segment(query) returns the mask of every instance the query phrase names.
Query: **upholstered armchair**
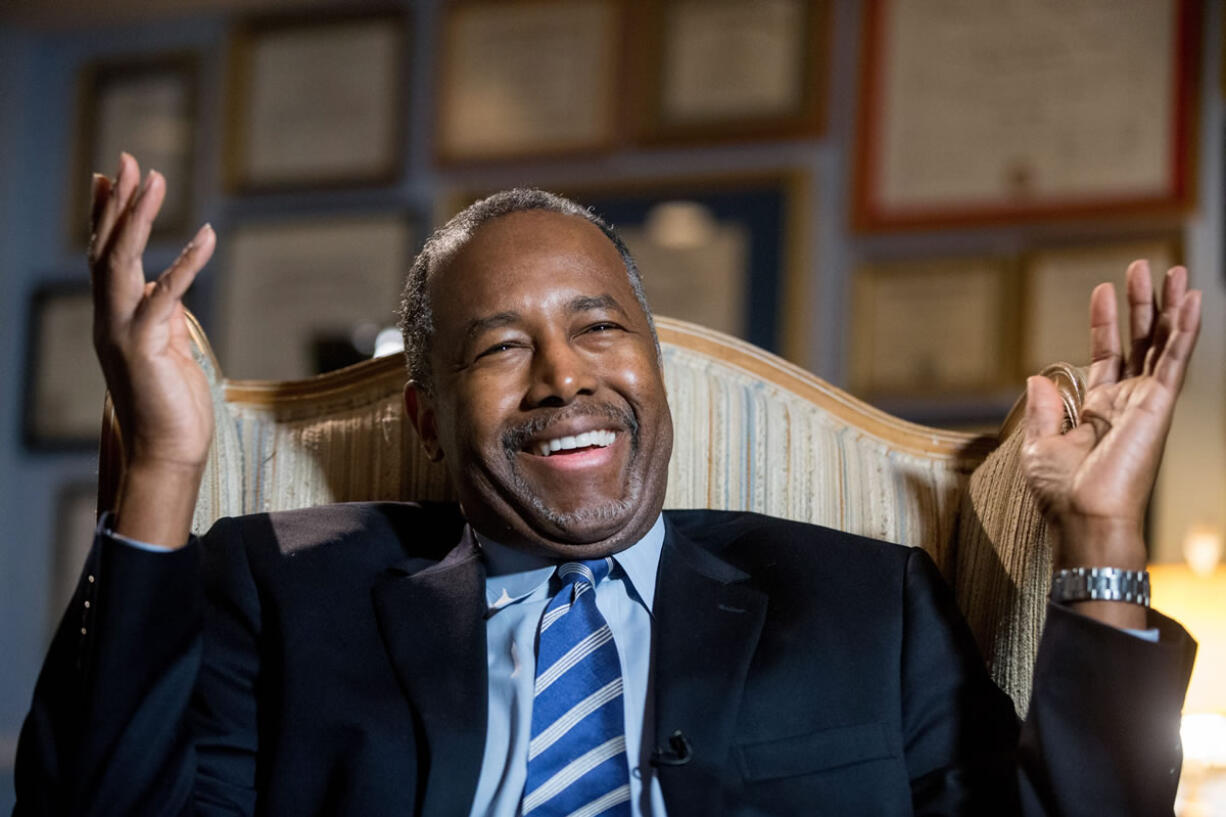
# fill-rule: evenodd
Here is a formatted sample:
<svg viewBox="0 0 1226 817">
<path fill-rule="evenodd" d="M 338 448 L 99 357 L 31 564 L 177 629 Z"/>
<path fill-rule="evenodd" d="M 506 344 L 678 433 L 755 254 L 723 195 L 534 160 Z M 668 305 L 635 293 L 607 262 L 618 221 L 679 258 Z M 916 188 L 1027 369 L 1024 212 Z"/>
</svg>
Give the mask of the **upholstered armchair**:
<svg viewBox="0 0 1226 817">
<path fill-rule="evenodd" d="M 748 510 L 817 524 L 926 549 L 950 581 L 995 679 L 1024 714 L 1048 587 L 1050 548 L 1047 532 L 1019 470 L 1020 402 L 996 437 L 978 437 L 910 424 L 869 406 L 786 361 L 742 341 L 681 321 L 657 318 L 676 434 L 665 507 Z M 226 380 L 199 325 L 190 319 L 198 360 L 212 381 L 217 428 L 192 527 L 201 533 L 219 517 L 353 500 L 442 500 L 450 495 L 443 468 L 425 458 L 402 409 L 403 363 L 399 356 L 373 360 L 308 380 L 279 382 Z M 100 505 L 110 507 L 117 487 L 122 455 L 115 419 L 108 402 L 104 423 L 100 467 Z M 1068 421 L 1075 424 L 1085 386 L 1078 371 L 1060 364 L 1044 372 L 1061 386 Z"/>
</svg>

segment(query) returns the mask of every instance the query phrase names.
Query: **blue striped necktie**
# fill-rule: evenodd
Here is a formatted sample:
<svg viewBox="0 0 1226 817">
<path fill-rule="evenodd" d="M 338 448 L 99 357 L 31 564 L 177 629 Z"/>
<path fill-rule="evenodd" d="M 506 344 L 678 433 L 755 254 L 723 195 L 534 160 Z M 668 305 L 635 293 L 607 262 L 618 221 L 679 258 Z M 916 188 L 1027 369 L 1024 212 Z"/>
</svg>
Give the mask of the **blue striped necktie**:
<svg viewBox="0 0 1226 817">
<path fill-rule="evenodd" d="M 522 806 L 523 817 L 596 817 L 601 814 L 628 817 L 631 813 L 621 668 L 610 628 L 596 606 L 594 587 L 609 574 L 613 560 L 605 559 L 562 564 L 556 573 L 563 585 L 549 603 L 540 623 L 538 652 L 526 783 Z"/>
</svg>

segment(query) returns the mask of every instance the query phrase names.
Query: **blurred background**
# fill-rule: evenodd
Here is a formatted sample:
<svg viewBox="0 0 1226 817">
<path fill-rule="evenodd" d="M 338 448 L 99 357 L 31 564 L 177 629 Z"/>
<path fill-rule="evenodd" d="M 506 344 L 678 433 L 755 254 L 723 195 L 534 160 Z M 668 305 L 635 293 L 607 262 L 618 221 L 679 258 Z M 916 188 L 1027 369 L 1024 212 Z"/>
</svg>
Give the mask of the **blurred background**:
<svg viewBox="0 0 1226 817">
<path fill-rule="evenodd" d="M 232 378 L 300 378 L 397 349 L 391 327 L 402 275 L 427 233 L 475 197 L 514 185 L 544 186 L 594 207 L 620 229 L 640 262 L 655 311 L 720 329 L 767 348 L 894 414 L 929 425 L 989 432 L 1002 420 L 1029 374 L 1059 359 L 1085 365 L 1088 292 L 1099 280 L 1120 280 L 1129 260 L 1149 257 L 1155 276 L 1181 262 L 1204 295 L 1204 326 L 1150 514 L 1156 606 L 1180 616 L 1202 643 L 1183 736 L 1190 755 L 1181 814 L 1226 814 L 1226 569 L 1220 565 L 1226 513 L 1226 283 L 1223 261 L 1223 15 L 1216 0 L 529 0 L 327 4 L 306 0 L 10 0 L 0 5 L 0 547 L 0 813 L 11 809 L 14 745 L 46 646 L 91 536 L 102 382 L 91 359 L 85 242 L 90 171 L 114 174 L 120 149 L 166 174 L 169 194 L 145 263 L 152 274 L 171 262 L 201 222 L 215 225 L 220 249 L 188 298 Z"/>
</svg>

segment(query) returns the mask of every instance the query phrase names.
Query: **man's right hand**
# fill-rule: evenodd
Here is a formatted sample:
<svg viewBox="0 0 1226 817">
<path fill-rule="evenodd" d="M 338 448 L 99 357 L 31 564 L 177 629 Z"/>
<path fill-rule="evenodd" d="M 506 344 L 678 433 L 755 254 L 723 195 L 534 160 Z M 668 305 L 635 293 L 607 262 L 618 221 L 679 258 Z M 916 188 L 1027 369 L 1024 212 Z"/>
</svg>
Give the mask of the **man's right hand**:
<svg viewBox="0 0 1226 817">
<path fill-rule="evenodd" d="M 115 532 L 139 540 L 171 547 L 185 545 L 214 427 L 211 396 L 207 378 L 193 359 L 181 297 L 214 251 L 216 236 L 208 224 L 201 228 L 176 261 L 154 281 L 145 280 L 142 259 L 152 225 L 165 197 L 165 177 L 152 170 L 141 184 L 139 166 L 133 157 L 123 153 L 115 180 L 94 175 L 89 256 L 95 308 L 94 343 L 119 421 L 124 450 L 124 468 L 116 511 Z"/>
</svg>

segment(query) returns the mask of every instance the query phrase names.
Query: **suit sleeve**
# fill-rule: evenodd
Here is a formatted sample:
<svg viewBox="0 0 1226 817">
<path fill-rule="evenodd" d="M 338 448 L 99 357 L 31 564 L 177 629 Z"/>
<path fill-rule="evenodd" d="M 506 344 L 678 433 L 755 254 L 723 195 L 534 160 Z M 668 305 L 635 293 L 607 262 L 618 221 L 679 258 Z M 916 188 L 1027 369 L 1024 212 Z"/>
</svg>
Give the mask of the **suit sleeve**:
<svg viewBox="0 0 1226 817">
<path fill-rule="evenodd" d="M 167 553 L 148 553 L 98 533 L 68 609 L 51 643 L 19 741 L 16 769 L 17 804 L 13 816 L 123 814 L 158 815 L 250 813 L 254 798 L 246 789 L 254 775 L 255 701 L 241 692 L 253 689 L 258 663 L 255 648 L 259 607 L 249 572 L 232 558 L 242 542 L 223 520 L 208 534 L 209 548 L 194 539 L 185 548 Z"/>
<path fill-rule="evenodd" d="M 903 716 L 906 756 L 916 815 L 1146 815 L 1171 814 L 1181 759 L 1178 737 L 1179 715 L 1196 645 L 1177 624 L 1153 612 L 1149 625 L 1160 630 L 1159 644 L 1150 642 L 1051 604 L 1037 659 L 1029 714 L 1019 726 L 1010 700 L 992 683 L 952 595 L 927 555 L 917 549 L 909 557 L 904 585 Z"/>
</svg>

